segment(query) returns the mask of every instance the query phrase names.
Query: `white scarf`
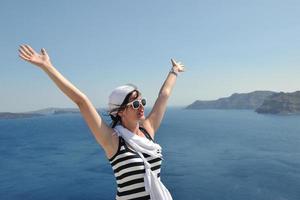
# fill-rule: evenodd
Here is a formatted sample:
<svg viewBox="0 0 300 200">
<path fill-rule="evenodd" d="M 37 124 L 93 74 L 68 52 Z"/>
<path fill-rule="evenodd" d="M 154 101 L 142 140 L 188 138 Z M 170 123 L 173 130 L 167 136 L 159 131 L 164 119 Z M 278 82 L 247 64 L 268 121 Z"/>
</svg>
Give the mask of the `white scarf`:
<svg viewBox="0 0 300 200">
<path fill-rule="evenodd" d="M 172 200 L 172 197 L 168 190 L 159 179 L 158 179 L 156 174 L 151 170 L 151 166 L 148 162 L 144 157 L 142 153 L 145 153 L 150 155 L 156 157 L 162 158 L 161 150 L 161 146 L 158 144 L 151 141 L 144 137 L 141 137 L 131 132 L 131 131 L 120 125 L 117 125 L 114 129 L 116 130 L 117 134 L 123 138 L 140 156 L 144 162 L 145 168 L 145 173 L 144 177 L 145 187 L 146 191 L 150 194 L 151 200 Z"/>
</svg>

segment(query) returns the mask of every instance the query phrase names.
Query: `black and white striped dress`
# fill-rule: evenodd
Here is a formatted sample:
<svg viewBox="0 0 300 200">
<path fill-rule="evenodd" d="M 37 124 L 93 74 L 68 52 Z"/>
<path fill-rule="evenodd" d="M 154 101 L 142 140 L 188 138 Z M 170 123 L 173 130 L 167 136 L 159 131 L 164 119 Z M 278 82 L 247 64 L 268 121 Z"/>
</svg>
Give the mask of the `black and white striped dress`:
<svg viewBox="0 0 300 200">
<path fill-rule="evenodd" d="M 148 192 L 145 191 L 144 177 L 145 169 L 143 161 L 136 151 L 130 147 L 125 141 L 122 137 L 119 137 L 119 143 L 118 150 L 114 156 L 109 159 L 109 161 L 113 169 L 117 184 L 117 189 L 116 200 L 149 200 L 150 196 Z M 142 153 L 147 160 L 151 166 L 151 170 L 155 173 L 160 180 L 161 161 L 162 162 L 161 158 L 154 158 L 148 154 Z M 144 128 L 140 127 L 140 129 L 148 139 L 153 141 L 151 137 Z"/>
</svg>

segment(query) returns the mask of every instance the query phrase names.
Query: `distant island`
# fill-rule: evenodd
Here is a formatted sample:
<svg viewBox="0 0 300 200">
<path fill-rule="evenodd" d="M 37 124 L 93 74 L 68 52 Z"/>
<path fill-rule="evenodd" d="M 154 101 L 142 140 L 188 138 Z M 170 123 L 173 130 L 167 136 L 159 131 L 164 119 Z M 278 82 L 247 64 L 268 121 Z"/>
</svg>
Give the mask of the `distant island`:
<svg viewBox="0 0 300 200">
<path fill-rule="evenodd" d="M 72 113 L 80 113 L 80 110 L 76 108 L 57 108 L 51 107 L 49 108 L 43 109 L 34 111 L 18 113 L 4 112 L 0 112 L 0 119 L 10 119 L 25 118 L 38 117 L 50 115 L 54 115 Z M 96 111 L 100 113 L 100 109 L 96 109 L 98 110 Z"/>
<path fill-rule="evenodd" d="M 253 91 L 255 92 L 245 93 L 235 93 L 228 97 L 220 98 L 216 100 L 206 101 L 205 101 L 198 100 L 187 106 L 186 109 L 255 109 L 259 107 L 263 103 L 266 98 L 275 93 L 276 92 L 268 91 Z"/>
<path fill-rule="evenodd" d="M 262 105 L 255 110 L 258 113 L 262 113 L 281 114 L 299 114 L 300 112 L 300 91 L 295 91 L 297 92 L 289 93 L 283 93 L 285 92 L 276 93 L 272 95 L 265 99 Z"/>
<path fill-rule="evenodd" d="M 27 118 L 36 117 L 45 116 L 41 114 L 37 114 L 21 113 L 16 113 L 4 112 L 0 112 L 0 119 L 8 119 L 23 118 Z"/>
<path fill-rule="evenodd" d="M 187 106 L 185 109 L 249 109 L 253 110 L 258 113 L 279 114 L 293 114 L 300 113 L 300 91 L 295 91 L 297 92 L 290 93 L 267 91 L 255 91 L 248 93 L 235 93 L 228 97 L 222 98 L 216 99 L 218 100 L 204 101 L 198 100 Z"/>
</svg>

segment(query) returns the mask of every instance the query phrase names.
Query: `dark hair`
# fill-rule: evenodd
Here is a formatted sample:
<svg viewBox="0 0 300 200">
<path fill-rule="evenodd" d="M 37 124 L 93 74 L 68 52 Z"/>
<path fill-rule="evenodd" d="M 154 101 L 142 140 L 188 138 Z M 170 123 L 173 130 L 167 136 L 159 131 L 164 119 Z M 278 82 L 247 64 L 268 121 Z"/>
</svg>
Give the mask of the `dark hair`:
<svg viewBox="0 0 300 200">
<path fill-rule="evenodd" d="M 120 111 L 126 108 L 126 106 L 129 102 L 129 100 L 131 96 L 134 92 L 137 92 L 138 96 L 137 97 L 142 94 L 137 90 L 136 89 L 134 90 L 128 94 L 126 96 L 124 100 L 118 110 L 119 111 Z M 112 118 L 112 123 L 109 125 L 113 128 L 119 123 L 121 123 L 121 118 L 118 114 L 115 116 L 114 116 L 110 114 L 111 120 Z"/>
</svg>

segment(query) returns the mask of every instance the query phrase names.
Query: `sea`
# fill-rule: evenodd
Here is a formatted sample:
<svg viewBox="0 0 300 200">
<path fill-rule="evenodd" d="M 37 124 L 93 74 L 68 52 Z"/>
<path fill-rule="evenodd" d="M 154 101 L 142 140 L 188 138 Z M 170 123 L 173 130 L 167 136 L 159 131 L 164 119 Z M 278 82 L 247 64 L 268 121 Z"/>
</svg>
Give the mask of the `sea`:
<svg viewBox="0 0 300 200">
<path fill-rule="evenodd" d="M 161 179 L 172 195 L 174 200 L 300 200 L 300 115 L 274 115 L 258 114 L 251 110 L 186 110 L 180 107 L 168 107 L 160 127 L 155 136 L 155 141 L 161 145 L 164 158 L 161 171 Z M 49 116 L 17 119 L 0 119 L 0 200 L 7 200 L 114 200 L 116 193 L 116 184 L 112 169 L 104 153 L 103 149 L 99 146 L 80 113 L 69 113 Z M 104 122 L 109 123 L 108 117 L 103 115 Z M 146 115 L 151 111 L 146 108 Z"/>
</svg>

